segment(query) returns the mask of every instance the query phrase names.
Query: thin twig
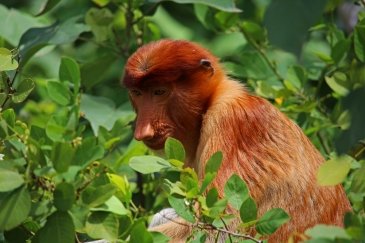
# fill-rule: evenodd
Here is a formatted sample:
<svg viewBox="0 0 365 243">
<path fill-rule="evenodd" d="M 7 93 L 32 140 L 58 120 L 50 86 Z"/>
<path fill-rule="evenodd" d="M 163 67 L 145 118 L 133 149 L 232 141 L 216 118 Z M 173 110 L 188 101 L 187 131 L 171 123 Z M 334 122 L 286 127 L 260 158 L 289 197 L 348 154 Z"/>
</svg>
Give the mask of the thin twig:
<svg viewBox="0 0 365 243">
<path fill-rule="evenodd" d="M 252 38 L 242 26 L 239 26 L 239 28 L 241 32 L 244 36 L 245 38 L 248 42 L 261 56 L 278 79 L 282 82 L 284 81 L 284 79 L 278 72 L 275 66 L 269 59 L 265 53 L 261 48 L 256 42 L 256 41 L 252 39 Z"/>
</svg>

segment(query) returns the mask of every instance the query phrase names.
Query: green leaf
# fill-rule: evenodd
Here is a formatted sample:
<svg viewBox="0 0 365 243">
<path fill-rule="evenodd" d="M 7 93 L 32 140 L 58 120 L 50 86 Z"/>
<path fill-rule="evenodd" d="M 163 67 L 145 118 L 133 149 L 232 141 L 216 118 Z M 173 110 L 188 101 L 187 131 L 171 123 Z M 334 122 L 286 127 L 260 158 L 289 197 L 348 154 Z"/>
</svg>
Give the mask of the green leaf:
<svg viewBox="0 0 365 243">
<path fill-rule="evenodd" d="M 350 128 L 351 124 L 351 116 L 349 110 L 344 110 L 340 115 L 337 120 L 337 123 L 339 127 L 343 130 L 345 130 L 349 128 Z"/>
<path fill-rule="evenodd" d="M 31 242 L 43 243 L 45 242 L 60 243 L 75 243 L 75 229 L 73 221 L 70 215 L 67 212 L 57 211 L 50 215 L 47 219 L 45 226 L 40 229 L 36 234 L 35 239 L 37 239 Z"/>
<path fill-rule="evenodd" d="M 70 91 L 67 86 L 63 83 L 58 82 L 54 81 L 51 81 L 47 82 L 47 91 L 50 98 L 57 103 L 64 106 L 68 105 L 70 102 L 71 96 Z"/>
<path fill-rule="evenodd" d="M 362 167 L 354 172 L 353 177 L 353 179 L 351 185 L 351 192 L 357 193 L 361 193 L 365 194 L 365 165 L 362 165 Z"/>
<path fill-rule="evenodd" d="M 254 40 L 258 42 L 264 42 L 265 40 L 265 31 L 261 26 L 254 22 L 250 21 L 244 21 L 242 24 L 242 28 L 244 29 L 246 33 L 248 33 L 250 37 Z"/>
<path fill-rule="evenodd" d="M 72 144 L 65 142 L 67 143 L 55 142 L 52 149 L 51 159 L 53 163 L 53 166 L 56 170 L 58 173 L 66 172 L 73 159 L 74 153 L 75 153 L 74 148 L 70 145 Z"/>
<path fill-rule="evenodd" d="M 81 197 L 83 202 L 91 207 L 95 207 L 100 205 L 104 203 L 112 197 L 115 193 L 117 189 L 116 188 L 113 184 L 107 184 L 105 185 L 98 186 L 96 187 L 90 186 L 85 189 L 82 193 Z"/>
<path fill-rule="evenodd" d="M 57 209 L 61 211 L 65 211 L 70 210 L 74 203 L 76 198 L 75 189 L 73 185 L 65 182 L 61 182 L 61 183 L 57 185 L 55 190 L 53 194 L 54 198 L 54 204 Z"/>
<path fill-rule="evenodd" d="M 134 225 L 132 229 L 129 242 L 132 243 L 152 243 L 153 241 L 152 235 L 147 230 L 145 225 L 143 221 L 137 221 Z"/>
<path fill-rule="evenodd" d="M 118 237 L 118 233 L 119 223 L 117 215 L 109 213 L 103 212 L 93 212 L 89 217 L 87 220 L 85 227 L 86 233 L 91 237 L 97 239 L 104 239 L 108 241 L 115 242 L 117 241 Z"/>
<path fill-rule="evenodd" d="M 13 171 L 0 168 L 0 192 L 4 192 L 13 190 L 19 187 L 24 184 L 24 180 L 22 176 L 18 173 Z"/>
<path fill-rule="evenodd" d="M 351 164 L 352 158 L 346 155 L 333 159 L 327 161 L 321 165 L 318 171 L 317 178 L 318 183 L 323 186 L 331 186 L 339 184 L 343 182 L 351 168 Z"/>
<path fill-rule="evenodd" d="M 97 97 L 89 95 L 83 94 L 81 98 L 81 102 L 80 109 L 84 116 L 90 123 L 93 131 L 96 136 L 98 134 L 99 126 L 102 126 L 109 130 L 112 129 L 116 121 L 120 118 L 125 118 L 129 116 L 134 116 L 134 112 L 130 111 L 126 111 L 125 109 L 119 108 L 115 108 L 115 104 L 112 100 L 102 97 Z"/>
<path fill-rule="evenodd" d="M 12 8 L 9 9 L 2 4 L 0 4 L 0 14 L 1 18 L 0 25 L 0 36 L 6 40 L 12 46 L 17 46 L 22 35 L 26 31 L 31 28 L 42 26 L 42 20 L 33 17 L 27 14 L 23 11 Z M 16 26 L 16 28 L 13 27 Z"/>
<path fill-rule="evenodd" d="M 90 26 L 93 33 L 97 42 L 102 42 L 107 40 L 111 35 L 111 30 L 110 25 L 112 24 L 113 20 L 113 15 L 111 11 L 107 8 L 92 8 L 86 13 L 85 18 L 85 23 L 86 23 Z"/>
<path fill-rule="evenodd" d="M 169 0 L 180 4 L 186 4 L 190 3 L 195 4 L 201 4 L 205 5 L 227 12 L 232 12 L 232 13 L 236 12 L 240 12 L 242 11 L 235 6 L 235 2 L 232 0 Z M 151 3 L 159 3 L 165 0 L 149 0 L 146 2 Z"/>
<path fill-rule="evenodd" d="M 10 50 L 9 50 L 5 48 L 0 48 L 0 72 L 5 71 L 14 70 L 18 68 L 18 64 L 17 60 L 13 58 L 13 55 Z"/>
<path fill-rule="evenodd" d="M 59 76 L 61 81 L 68 81 L 74 84 L 74 88 L 75 92 L 78 92 L 80 85 L 80 81 L 81 77 L 80 70 L 79 66 L 75 60 L 69 57 L 62 57 L 59 72 Z"/>
<path fill-rule="evenodd" d="M 206 203 L 208 207 L 212 207 L 218 200 L 218 192 L 216 188 L 212 188 L 211 191 L 210 189 L 206 196 Z"/>
<path fill-rule="evenodd" d="M 185 199 L 178 198 L 171 196 L 169 196 L 168 199 L 169 203 L 175 210 L 178 215 L 189 222 L 193 223 L 195 222 L 195 218 L 193 213 L 190 210 L 188 205 L 186 204 Z"/>
<path fill-rule="evenodd" d="M 159 172 L 163 169 L 171 168 L 171 166 L 169 162 L 161 158 L 155 156 L 151 156 L 150 155 L 146 156 L 138 156 L 132 157 L 129 163 L 130 167 L 136 171 L 141 173 L 144 174 L 148 174 L 152 173 Z"/>
<path fill-rule="evenodd" d="M 206 164 L 205 169 L 205 173 L 212 173 L 217 172 L 221 164 L 223 159 L 223 155 L 221 151 L 217 151 L 219 152 L 214 153 L 209 159 Z"/>
<path fill-rule="evenodd" d="M 210 184 L 215 178 L 217 174 L 216 172 L 212 173 L 206 173 L 204 176 L 204 178 L 201 184 L 200 193 L 200 194 L 204 193 L 204 192 Z"/>
<path fill-rule="evenodd" d="M 19 43 L 20 49 L 20 54 L 22 57 L 22 63 L 23 65 L 39 50 L 48 45 L 59 45 L 74 42 L 78 37 L 82 33 L 89 30 L 88 26 L 80 22 L 80 15 L 75 17 L 67 18 L 63 21 L 55 23 L 49 26 L 40 28 L 33 28 L 38 25 L 30 26 L 26 32 L 22 36 Z"/>
<path fill-rule="evenodd" d="M 0 231 L 9 230 L 21 224 L 27 218 L 31 208 L 31 200 L 30 195 L 26 187 L 22 187 L 13 191 L 4 193 L 0 193 Z"/>
<path fill-rule="evenodd" d="M 113 213 L 117 215 L 128 215 L 129 213 L 129 212 L 125 207 L 121 201 L 115 196 L 112 196 L 103 204 L 91 209 L 91 211 L 101 211 Z"/>
<path fill-rule="evenodd" d="M 225 185 L 224 188 L 225 198 L 227 198 L 232 207 L 238 210 L 241 208 L 242 203 L 248 199 L 250 197 L 248 188 L 246 184 L 240 177 L 236 175 L 232 175 L 228 180 Z"/>
<path fill-rule="evenodd" d="M 153 240 L 152 242 L 166 243 L 170 242 L 170 238 L 163 234 L 159 232 L 155 231 L 150 231 L 149 234 L 152 235 Z"/>
<path fill-rule="evenodd" d="M 302 67 L 298 66 L 293 66 L 288 69 L 287 74 L 286 80 L 284 82 L 286 86 L 289 90 L 296 91 L 300 90 L 306 82 L 307 80 L 306 74 L 305 71 Z"/>
<path fill-rule="evenodd" d="M 258 221 L 256 225 L 256 231 L 262 235 L 268 235 L 273 233 L 282 225 L 290 220 L 289 216 L 283 209 L 279 208 L 274 208 L 264 214 Z"/>
<path fill-rule="evenodd" d="M 184 161 L 185 159 L 185 151 L 183 146 L 181 142 L 176 139 L 170 137 L 166 140 L 165 145 L 165 153 L 168 159 L 175 159 L 180 161 Z"/>
<path fill-rule="evenodd" d="M 90 165 L 90 163 L 99 159 L 103 158 L 105 151 L 102 145 L 97 144 L 97 142 L 96 138 L 92 137 L 88 137 L 83 139 L 82 144 L 76 148 L 76 151 L 75 156 L 73 160 L 73 165 L 79 165 L 85 168 Z"/>
<path fill-rule="evenodd" d="M 34 3 L 30 6 L 31 8 L 31 12 L 35 14 L 34 15 L 38 16 L 42 15 L 46 13 L 55 7 L 61 0 L 42 0 L 40 1 L 33 1 Z M 32 5 L 34 4 L 35 6 Z"/>
<path fill-rule="evenodd" d="M 332 49 L 331 52 L 331 56 L 337 65 L 338 64 L 343 60 L 346 58 L 348 52 L 351 45 L 351 40 L 349 39 L 346 39 L 338 41 Z"/>
<path fill-rule="evenodd" d="M 120 192 L 120 198 L 125 202 L 129 203 L 132 198 L 132 193 L 129 182 L 126 176 L 120 176 L 116 174 L 107 173 L 107 175 L 110 181 L 117 187 L 118 191 L 119 194 Z"/>
<path fill-rule="evenodd" d="M 365 62 L 365 24 L 359 24 L 355 27 L 354 34 L 354 48 L 357 58 L 363 62 Z M 363 20 L 362 22 L 364 22 Z"/>
<path fill-rule="evenodd" d="M 12 101 L 15 103 L 19 103 L 25 100 L 34 88 L 35 86 L 33 79 L 27 78 L 22 81 L 21 81 L 12 97 Z"/>
<path fill-rule="evenodd" d="M 326 76 L 325 79 L 326 82 L 333 91 L 337 94 L 341 96 L 346 96 L 349 92 L 349 90 L 344 86 L 344 82 L 347 80 L 344 80 L 339 76 L 335 77 L 336 76 L 328 77 L 330 76 Z M 344 78 L 346 79 L 346 77 Z"/>
<path fill-rule="evenodd" d="M 249 197 L 242 203 L 242 204 L 240 208 L 240 215 L 242 222 L 247 223 L 253 221 L 257 219 L 257 206 L 253 198 Z"/>
<path fill-rule="evenodd" d="M 321 225 L 316 225 L 315 227 L 305 230 L 305 234 L 315 239 L 317 238 L 326 239 L 336 240 L 337 239 L 346 239 L 350 240 L 351 238 L 346 232 L 346 230 L 342 228 L 337 226 L 327 225 L 323 225 L 319 224 Z"/>
</svg>

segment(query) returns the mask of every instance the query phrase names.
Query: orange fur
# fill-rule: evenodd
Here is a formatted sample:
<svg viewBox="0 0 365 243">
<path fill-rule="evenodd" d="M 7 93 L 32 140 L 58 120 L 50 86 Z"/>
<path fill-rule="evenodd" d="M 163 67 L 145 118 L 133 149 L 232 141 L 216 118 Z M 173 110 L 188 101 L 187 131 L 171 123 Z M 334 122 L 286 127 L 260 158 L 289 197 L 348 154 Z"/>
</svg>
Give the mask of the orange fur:
<svg viewBox="0 0 365 243">
<path fill-rule="evenodd" d="M 257 203 L 260 215 L 274 207 L 284 208 L 290 215 L 292 219 L 269 238 L 269 242 L 285 242 L 292 233 L 301 233 L 306 229 L 318 223 L 337 225 L 341 226 L 345 212 L 350 210 L 350 205 L 341 186 L 331 187 L 321 187 L 316 184 L 316 171 L 324 159 L 297 125 L 267 101 L 248 93 L 241 84 L 227 77 L 214 56 L 196 44 L 185 41 L 162 40 L 140 48 L 128 61 L 123 82 L 128 89 L 140 89 L 142 95 L 137 97 L 130 96 L 137 113 L 137 122 L 136 131 L 138 138 L 154 149 L 161 149 L 162 142 L 169 136 L 179 139 L 187 149 L 188 157 L 186 165 L 195 168 L 201 179 L 204 175 L 205 162 L 216 151 L 223 151 L 223 163 L 213 184 L 223 197 L 223 186 L 230 176 L 235 173 L 245 180 L 249 187 L 251 194 Z M 192 228 L 171 223 L 158 226 L 156 229 L 172 236 L 175 241 L 185 239 Z M 151 96 L 151 89 L 159 86 L 167 87 L 169 94 L 163 97 Z M 202 65 L 201 60 L 209 60 L 208 65 Z"/>
</svg>

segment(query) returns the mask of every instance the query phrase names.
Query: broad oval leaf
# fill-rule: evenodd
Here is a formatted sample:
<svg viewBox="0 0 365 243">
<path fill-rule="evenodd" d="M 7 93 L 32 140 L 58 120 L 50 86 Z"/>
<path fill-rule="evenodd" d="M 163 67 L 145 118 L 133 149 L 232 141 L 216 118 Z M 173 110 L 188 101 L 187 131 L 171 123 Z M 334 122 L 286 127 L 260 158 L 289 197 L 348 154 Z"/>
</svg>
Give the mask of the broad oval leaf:
<svg viewBox="0 0 365 243">
<path fill-rule="evenodd" d="M 129 212 L 125 207 L 121 201 L 115 196 L 112 196 L 103 204 L 97 207 L 91 209 L 91 211 L 100 211 L 109 212 L 118 215 L 128 215 L 129 213 Z"/>
<path fill-rule="evenodd" d="M 75 201 L 76 197 L 75 193 L 75 189 L 73 185 L 69 183 L 63 182 L 56 186 L 56 188 L 53 194 L 54 196 L 54 204 L 57 209 L 61 211 L 66 211 L 70 209 Z"/>
<path fill-rule="evenodd" d="M 104 239 L 108 241 L 116 242 L 118 238 L 118 233 L 119 223 L 117 215 L 105 212 L 93 212 L 89 217 L 87 220 L 85 228 L 87 234 L 91 237 L 97 239 Z"/>
<path fill-rule="evenodd" d="M 246 184 L 240 177 L 236 175 L 232 175 L 226 183 L 224 189 L 225 196 L 228 200 L 228 201 L 231 205 L 233 207 L 238 210 L 239 210 L 243 202 L 249 198 L 250 197 L 249 192 L 249 190 Z"/>
<path fill-rule="evenodd" d="M 76 92 L 77 92 L 80 86 L 80 70 L 79 66 L 75 60 L 69 57 L 64 57 L 61 59 L 61 63 L 59 71 L 59 77 L 61 81 L 68 81 L 74 84 L 75 87 L 74 88 Z"/>
<path fill-rule="evenodd" d="M 145 225 L 143 221 L 137 221 L 133 226 L 132 231 L 131 229 L 131 234 L 129 242 L 132 243 L 152 243 L 154 242 L 151 233 L 147 230 Z M 160 242 L 159 240 L 158 242 Z M 163 238 L 162 239 L 163 241 Z"/>
<path fill-rule="evenodd" d="M 46 242 L 59 243 L 75 243 L 75 227 L 72 218 L 67 212 L 57 211 L 50 215 L 47 219 L 46 223 L 37 233 L 33 242 L 42 243 Z"/>
<path fill-rule="evenodd" d="M 339 184 L 343 182 L 351 168 L 351 164 L 352 158 L 349 156 L 342 156 L 337 158 L 333 159 L 327 161 L 321 165 L 318 171 L 317 178 L 318 183 L 323 186 L 330 186 Z"/>
<path fill-rule="evenodd" d="M 177 198 L 169 195 L 168 200 L 172 208 L 173 207 L 175 209 L 176 213 L 184 219 L 192 223 L 195 223 L 195 217 L 193 213 L 190 210 L 188 206 L 185 202 L 185 199 Z"/>
<path fill-rule="evenodd" d="M 148 155 L 146 156 L 135 156 L 130 159 L 129 164 L 132 169 L 143 174 L 148 174 L 158 172 L 162 170 L 163 169 L 171 168 L 171 166 L 169 162 L 161 158 L 154 156 Z"/>
<path fill-rule="evenodd" d="M 25 100 L 32 91 L 34 89 L 35 85 L 33 80 L 29 78 L 26 78 L 20 83 L 12 97 L 12 101 L 15 103 L 19 103 Z"/>
<path fill-rule="evenodd" d="M 0 168 L 0 192 L 5 192 L 13 190 L 21 186 L 24 182 L 24 180 L 22 176 L 18 173 L 13 171 Z"/>
<path fill-rule="evenodd" d="M 73 159 L 75 151 L 71 144 L 66 142 L 63 143 L 59 142 L 55 142 L 52 149 L 51 159 L 53 163 L 53 167 L 55 168 L 57 172 L 61 173 L 67 171 Z"/>
<path fill-rule="evenodd" d="M 176 139 L 170 137 L 166 140 L 165 145 L 165 152 L 168 159 L 175 159 L 180 161 L 184 161 L 185 159 L 185 151 L 182 143 Z"/>
<path fill-rule="evenodd" d="M 312 228 L 306 230 L 305 233 L 307 235 L 314 239 L 317 238 L 334 240 L 339 239 L 346 239 L 350 240 L 352 238 L 347 234 L 346 230 L 340 227 L 331 225 L 324 225 L 318 224 L 320 225 L 317 225 Z"/>
<path fill-rule="evenodd" d="M 360 169 L 356 170 L 353 175 L 353 178 L 351 186 L 351 192 L 358 193 L 360 193 L 365 194 L 365 165 L 363 165 Z"/>
<path fill-rule="evenodd" d="M 50 98 L 57 103 L 64 106 L 68 105 L 70 102 L 71 96 L 70 91 L 64 83 L 57 82 L 53 81 L 49 81 L 47 84 L 47 91 L 48 93 Z"/>
<path fill-rule="evenodd" d="M 209 159 L 206 164 L 205 169 L 205 173 L 216 173 L 218 170 L 221 164 L 223 159 L 223 155 L 221 151 L 217 151 L 219 152 L 215 152 Z"/>
<path fill-rule="evenodd" d="M 86 188 L 87 189 L 82 192 L 82 200 L 83 202 L 91 207 L 95 207 L 100 205 L 104 203 L 112 197 L 115 193 L 117 189 L 116 188 L 113 184 L 107 184 L 105 185 L 94 187 L 90 186 Z"/>
<path fill-rule="evenodd" d="M 240 215 L 242 222 L 247 223 L 253 221 L 257 219 L 257 206 L 255 201 L 250 197 L 248 197 L 242 204 L 240 210 Z"/>
<path fill-rule="evenodd" d="M 29 193 L 26 187 L 22 187 L 10 192 L 4 193 L 0 193 L 0 231 L 9 230 L 21 224 L 27 218 L 31 208 L 31 198 Z"/>
<path fill-rule="evenodd" d="M 362 20 L 362 24 L 358 24 L 355 28 L 354 33 L 354 48 L 357 58 L 363 62 L 365 62 L 365 22 L 364 24 Z"/>
<path fill-rule="evenodd" d="M 349 90 L 344 86 L 343 85 L 339 80 L 332 76 L 333 77 L 330 77 L 326 76 L 325 79 L 326 82 L 331 89 L 337 94 L 341 96 L 346 96 L 349 92 Z"/>
<path fill-rule="evenodd" d="M 257 232 L 263 235 L 268 235 L 273 233 L 282 225 L 290 220 L 290 217 L 283 209 L 279 208 L 274 208 L 265 213 L 258 221 L 256 225 L 256 228 Z"/>
</svg>

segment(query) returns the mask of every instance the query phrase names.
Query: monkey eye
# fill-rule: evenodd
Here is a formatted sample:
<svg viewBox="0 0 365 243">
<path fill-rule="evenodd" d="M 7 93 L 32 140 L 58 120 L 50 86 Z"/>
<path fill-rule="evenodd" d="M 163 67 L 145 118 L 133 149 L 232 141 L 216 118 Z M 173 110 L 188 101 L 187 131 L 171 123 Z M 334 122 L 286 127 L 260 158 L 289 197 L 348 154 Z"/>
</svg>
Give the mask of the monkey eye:
<svg viewBox="0 0 365 243">
<path fill-rule="evenodd" d="M 160 96 L 166 93 L 166 90 L 164 89 L 157 89 L 153 91 L 153 94 L 157 96 Z"/>
<path fill-rule="evenodd" d="M 134 96 L 138 96 L 142 95 L 141 91 L 134 89 L 129 91 L 131 92 L 130 93 Z"/>
</svg>

